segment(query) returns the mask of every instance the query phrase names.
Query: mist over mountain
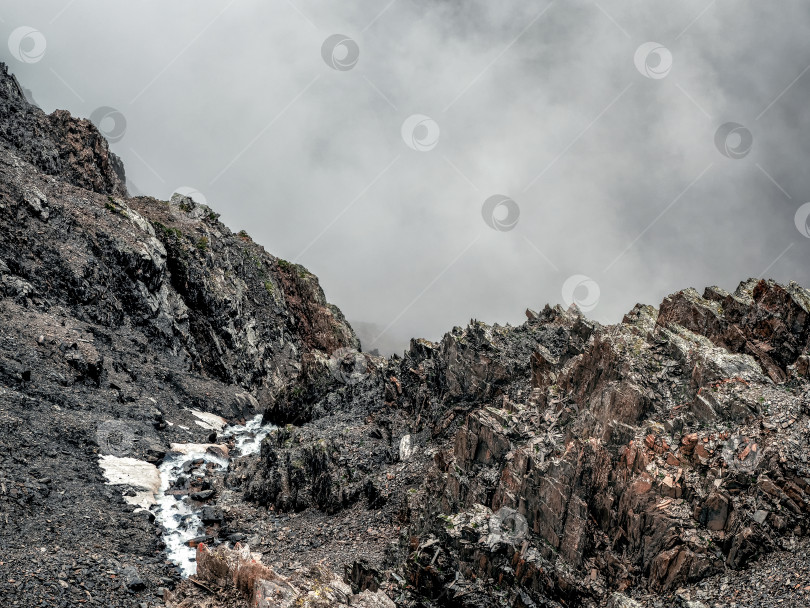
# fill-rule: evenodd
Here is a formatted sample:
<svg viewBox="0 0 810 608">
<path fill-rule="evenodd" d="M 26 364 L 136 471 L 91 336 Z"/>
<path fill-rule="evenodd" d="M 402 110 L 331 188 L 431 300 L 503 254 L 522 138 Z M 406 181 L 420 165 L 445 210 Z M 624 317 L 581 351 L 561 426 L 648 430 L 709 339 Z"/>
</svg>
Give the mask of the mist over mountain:
<svg viewBox="0 0 810 608">
<path fill-rule="evenodd" d="M 778 12 L 761 3 L 681 2 L 488 2 L 362 1 L 344 4 L 312 0 L 265 2 L 108 4 L 47 1 L 7 4 L 1 25 L 7 37 L 23 26 L 35 29 L 47 44 L 40 56 L 33 37 L 18 37 L 28 63 L 3 50 L 23 86 L 33 91 L 44 110 L 65 109 L 98 122 L 127 166 L 130 191 L 168 200 L 180 188 L 197 190 L 235 231 L 244 230 L 275 255 L 310 267 L 347 317 L 389 328 L 400 353 L 414 336 L 436 339 L 448 328 L 473 318 L 501 324 L 522 322 L 524 307 L 571 303 L 566 280 L 585 275 L 600 289 L 589 316 L 613 324 L 637 302 L 656 302 L 685 285 L 718 285 L 732 291 L 741 277 L 760 276 L 810 283 L 806 263 L 810 241 L 795 229 L 795 213 L 810 198 L 805 163 L 808 83 L 804 50 L 810 8 L 801 0 L 787 0 Z M 520 210 L 516 221 L 496 227 L 482 216 L 486 200 L 497 195 L 512 198 Z M 730 157 L 715 141 L 727 123 L 738 123 L 745 131 L 726 130 L 732 148 L 746 132 L 752 141 Z M 351 49 L 334 42 L 333 36 L 352 41 Z M 141 44 L 146 31 L 153 44 Z"/>
</svg>

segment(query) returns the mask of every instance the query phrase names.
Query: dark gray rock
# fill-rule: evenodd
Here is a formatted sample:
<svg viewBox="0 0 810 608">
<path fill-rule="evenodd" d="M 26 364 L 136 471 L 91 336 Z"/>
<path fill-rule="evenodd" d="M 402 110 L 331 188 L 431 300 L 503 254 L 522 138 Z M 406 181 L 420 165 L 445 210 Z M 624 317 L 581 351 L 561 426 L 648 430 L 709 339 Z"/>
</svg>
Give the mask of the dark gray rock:
<svg viewBox="0 0 810 608">
<path fill-rule="evenodd" d="M 138 570 L 134 565 L 126 565 L 121 572 L 122 579 L 128 590 L 135 592 L 145 590 L 146 585 L 142 579 Z"/>
</svg>

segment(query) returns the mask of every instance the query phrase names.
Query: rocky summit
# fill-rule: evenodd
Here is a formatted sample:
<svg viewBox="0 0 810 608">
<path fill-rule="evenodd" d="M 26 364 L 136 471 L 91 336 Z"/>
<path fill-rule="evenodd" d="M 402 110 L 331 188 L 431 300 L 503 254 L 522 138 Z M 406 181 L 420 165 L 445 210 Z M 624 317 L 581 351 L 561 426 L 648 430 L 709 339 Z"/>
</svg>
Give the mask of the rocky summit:
<svg viewBox="0 0 810 608">
<path fill-rule="evenodd" d="M 5 606 L 162 606 L 192 608 L 251 606 L 699 608 L 810 605 L 810 292 L 797 285 L 747 279 L 732 294 L 716 287 L 680 290 L 655 307 L 637 304 L 616 326 L 589 321 L 576 307 L 529 310 L 518 328 L 471 321 L 434 342 L 414 338 L 404 355 L 387 358 L 366 354 L 340 310 L 328 303 L 313 273 L 268 253 L 244 232 L 232 233 L 209 207 L 180 194 L 167 201 L 127 195 L 123 166 L 93 124 L 60 111 L 47 115 L 27 100 L 4 65 L 0 69 L 0 594 Z"/>
</svg>

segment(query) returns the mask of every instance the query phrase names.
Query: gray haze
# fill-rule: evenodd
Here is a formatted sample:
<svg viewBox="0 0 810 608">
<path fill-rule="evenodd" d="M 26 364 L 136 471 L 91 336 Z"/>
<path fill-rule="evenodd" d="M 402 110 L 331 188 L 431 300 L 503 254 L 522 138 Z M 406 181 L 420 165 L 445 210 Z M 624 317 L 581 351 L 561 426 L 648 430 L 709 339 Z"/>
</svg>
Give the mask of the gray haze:
<svg viewBox="0 0 810 608">
<path fill-rule="evenodd" d="M 636 302 L 658 304 L 664 295 L 683 287 L 716 284 L 732 290 L 740 280 L 758 275 L 810 284 L 810 240 L 795 227 L 794 215 L 810 197 L 807 173 L 810 117 L 806 109 L 810 83 L 810 6 L 805 0 L 783 0 L 777 9 L 767 3 L 696 0 L 678 2 L 609 0 L 572 2 L 383 0 L 342 3 L 310 0 L 148 1 L 127 4 L 85 0 L 2 2 L 0 27 L 5 41 L 21 25 L 37 29 L 48 43 L 40 61 L 21 63 L 4 43 L 1 57 L 46 112 L 60 107 L 87 118 L 101 105 L 117 109 L 126 118 L 126 132 L 111 148 L 125 160 L 130 190 L 166 199 L 180 186 L 197 188 L 233 230 L 245 229 L 271 253 L 303 264 L 319 276 L 328 298 L 362 326 L 365 349 L 403 350 L 410 335 L 434 338 L 472 318 L 504 324 L 522 322 L 524 309 L 564 302 L 563 285 L 571 274 L 593 279 L 574 292 L 574 300 L 591 302 L 595 282 L 600 298 L 588 316 L 613 323 Z M 430 116 L 441 129 L 437 146 L 427 152 L 409 149 L 400 133 L 403 122 L 414 113 Z M 672 52 L 672 68 L 663 79 L 645 78 L 633 63 L 637 47 L 652 40 Z M 726 158 L 715 145 L 715 131 L 729 120 L 741 124 L 753 134 L 753 148 L 741 159 Z M 334 70 L 321 58 L 323 41 L 336 32 L 355 40 L 360 59 L 351 70 Z M 483 201 L 496 194 L 512 197 L 521 210 L 512 230 L 496 231 L 482 219 Z M 35 40 L 20 43 L 32 54 Z"/>
</svg>

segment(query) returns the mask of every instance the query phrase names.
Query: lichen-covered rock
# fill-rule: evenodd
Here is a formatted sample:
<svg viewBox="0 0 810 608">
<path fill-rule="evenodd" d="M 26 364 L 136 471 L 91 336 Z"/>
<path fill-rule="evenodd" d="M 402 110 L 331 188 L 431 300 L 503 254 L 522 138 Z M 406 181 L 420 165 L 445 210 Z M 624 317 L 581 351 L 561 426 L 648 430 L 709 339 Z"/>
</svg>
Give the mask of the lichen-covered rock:
<svg viewBox="0 0 810 608">
<path fill-rule="evenodd" d="M 706 337 L 716 344 L 733 353 L 744 353 L 754 356 L 774 381 L 783 381 L 788 367 L 807 351 L 810 337 L 810 292 L 794 283 L 784 286 L 768 280 L 750 280 L 741 284 L 733 295 L 717 287 L 707 288 L 702 298 L 694 289 L 684 290 L 665 299 L 661 306 L 658 324 L 664 326 L 674 321 L 686 328 Z"/>
<path fill-rule="evenodd" d="M 423 545 L 435 537 L 436 560 L 464 576 L 465 583 L 450 580 L 411 555 L 406 559 L 412 582 L 434 598 L 438 588 L 475 587 L 472 581 L 486 577 L 500 580 L 508 590 L 501 605 L 511 605 L 527 593 L 534 603 L 553 598 L 584 605 L 606 597 L 606 589 L 638 586 L 664 595 L 728 568 L 739 569 L 774 547 L 774 539 L 786 532 L 805 533 L 810 502 L 802 476 L 808 458 L 799 451 L 788 455 L 778 434 L 793 426 L 792 446 L 807 446 L 807 387 L 797 379 L 789 386 L 776 387 L 766 359 L 747 348 L 731 349 L 716 336 L 738 331 L 717 303 L 688 290 L 666 300 L 660 316 L 653 308 L 637 306 L 618 326 L 588 328 L 587 342 L 556 355 L 541 341 L 530 356 L 532 390 L 520 400 L 511 401 L 522 378 L 506 384 L 499 399 L 483 398 L 456 433 L 454 446 L 426 483 L 425 499 L 411 530 Z M 517 578 L 514 562 L 485 547 L 486 529 L 473 525 L 481 508 L 493 511 L 509 507 L 526 519 L 530 533 L 521 547 L 521 556 L 532 555 L 545 579 Z M 742 284 L 734 301 L 738 306 L 767 307 L 767 312 L 737 314 L 736 320 L 790 316 L 795 333 L 780 333 L 781 339 L 798 343 L 805 338 L 802 311 L 804 292 L 798 288 L 751 282 Z M 568 337 L 576 341 L 573 324 L 561 326 Z M 799 358 L 773 358 L 778 367 Z M 560 314 L 544 318 L 549 325 L 559 323 Z M 490 595 L 480 590 L 469 592 L 479 598 Z M 528 323 L 543 322 L 534 314 Z"/>
</svg>

